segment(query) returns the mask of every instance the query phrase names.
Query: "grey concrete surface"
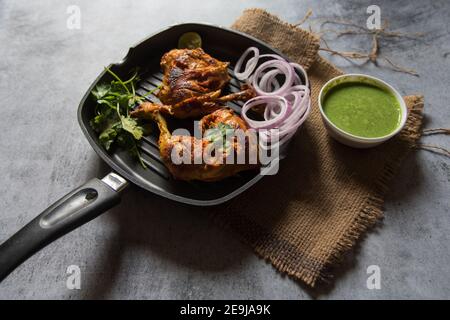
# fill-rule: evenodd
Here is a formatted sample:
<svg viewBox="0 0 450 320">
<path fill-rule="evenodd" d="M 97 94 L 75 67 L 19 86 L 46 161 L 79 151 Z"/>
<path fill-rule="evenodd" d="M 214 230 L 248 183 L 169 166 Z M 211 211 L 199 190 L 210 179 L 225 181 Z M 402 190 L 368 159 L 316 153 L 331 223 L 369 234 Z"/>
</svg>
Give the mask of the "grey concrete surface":
<svg viewBox="0 0 450 320">
<path fill-rule="evenodd" d="M 203 298 L 224 299 L 301 299 L 450 298 L 450 222 L 449 209 L 450 179 L 449 158 L 422 151 L 408 157 L 394 182 L 386 203 L 386 217 L 381 226 L 368 235 L 337 271 L 337 278 L 333 286 L 312 291 L 275 271 L 271 266 L 258 258 L 230 232 L 222 230 L 193 208 L 171 202 L 135 188 L 129 189 L 121 205 L 42 250 L 20 267 L 0 285 L 0 299 L 130 299 Z M 285 0 L 211 1 L 89 1 L 85 0 L 37 1 L 0 0 L 0 242 L 6 239 L 53 201 L 91 177 L 101 177 L 107 170 L 83 137 L 76 120 L 76 108 L 86 89 L 105 65 L 121 60 L 129 45 L 165 26 L 179 22 L 207 22 L 229 26 L 246 7 L 263 7 L 292 23 L 301 20 L 308 8 L 314 9 L 314 18 L 349 19 L 363 25 L 367 17 L 366 8 L 372 1 Z M 426 36 L 418 40 L 398 39 L 381 43 L 381 54 L 420 73 L 419 78 L 392 71 L 382 63 L 377 67 L 371 64 L 352 64 L 335 57 L 333 61 L 346 71 L 368 73 L 383 78 L 398 88 L 402 94 L 423 93 L 426 99 L 426 127 L 449 127 L 450 1 L 403 1 L 378 1 L 383 19 L 389 20 L 392 29 L 407 32 L 425 32 Z M 329 44 L 338 49 L 369 49 L 370 44 L 365 37 L 328 37 Z M 82 273 L 81 290 L 67 290 L 66 284 L 68 265 L 79 265 Z M 81 30 L 66 29 L 67 7 L 74 4 L 81 8 Z M 366 286 L 368 265 L 378 265 L 381 269 L 381 290 L 368 290 Z M 423 140 L 428 143 L 449 147 L 449 137 L 433 136 Z"/>
</svg>

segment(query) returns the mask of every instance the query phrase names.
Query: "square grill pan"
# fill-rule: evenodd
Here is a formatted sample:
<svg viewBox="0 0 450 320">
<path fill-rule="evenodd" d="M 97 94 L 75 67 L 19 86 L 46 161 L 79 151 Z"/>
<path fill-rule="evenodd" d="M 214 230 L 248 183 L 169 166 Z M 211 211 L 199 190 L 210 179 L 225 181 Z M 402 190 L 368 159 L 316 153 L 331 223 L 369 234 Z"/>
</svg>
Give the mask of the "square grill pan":
<svg viewBox="0 0 450 320">
<path fill-rule="evenodd" d="M 99 156 L 120 175 L 142 188 L 172 200 L 193 205 L 216 205 L 224 202 L 234 197 L 249 188 L 263 177 L 258 170 L 245 171 L 235 176 L 216 182 L 203 182 L 199 181 L 189 182 L 173 179 L 160 158 L 158 144 L 159 131 L 155 128 L 149 136 L 144 137 L 140 146 L 140 151 L 147 169 L 145 169 L 125 151 L 119 149 L 112 153 L 107 152 L 99 143 L 97 133 L 93 131 L 89 123 L 93 117 L 95 102 L 92 98 L 90 92 L 99 83 L 108 82 L 112 80 L 109 74 L 103 71 L 86 92 L 80 103 L 78 110 L 78 119 L 80 127 L 91 145 Z M 223 89 L 223 94 L 239 91 L 242 83 L 234 77 L 233 71 L 234 65 L 243 52 L 249 47 L 253 46 L 258 48 L 261 53 L 267 53 L 278 54 L 288 60 L 283 54 L 271 48 L 266 44 L 254 38 L 239 32 L 216 26 L 204 24 L 190 23 L 172 26 L 145 39 L 131 48 L 126 56 L 121 62 L 109 65 L 110 69 L 122 78 L 127 78 L 134 69 L 138 68 L 141 80 L 138 84 L 137 94 L 142 95 L 160 84 L 163 76 L 160 67 L 160 60 L 163 54 L 177 47 L 179 37 L 186 32 L 197 32 L 202 37 L 202 47 L 206 53 L 222 61 L 230 61 L 229 72 L 232 79 L 227 87 Z M 167 118 L 171 130 L 180 127 L 193 131 L 194 120 L 179 120 Z M 227 105 L 239 114 L 243 103 L 230 101 Z M 159 102 L 155 95 L 147 97 L 148 101 Z"/>
</svg>

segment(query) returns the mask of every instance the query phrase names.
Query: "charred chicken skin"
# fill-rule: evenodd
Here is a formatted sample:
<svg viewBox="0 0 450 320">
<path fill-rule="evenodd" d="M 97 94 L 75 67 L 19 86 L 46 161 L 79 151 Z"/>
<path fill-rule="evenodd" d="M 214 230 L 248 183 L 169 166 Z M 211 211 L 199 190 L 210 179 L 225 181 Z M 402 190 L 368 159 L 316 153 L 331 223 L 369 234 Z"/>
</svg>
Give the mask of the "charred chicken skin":
<svg viewBox="0 0 450 320">
<path fill-rule="evenodd" d="M 229 63 L 220 61 L 205 53 L 201 48 L 195 49 L 174 49 L 164 54 L 161 60 L 161 66 L 164 75 L 162 87 L 157 96 L 163 104 L 175 105 L 187 99 L 196 97 L 222 89 L 230 80 L 227 69 Z"/>
<path fill-rule="evenodd" d="M 238 100 L 245 101 L 254 97 L 255 93 L 253 89 L 245 85 L 242 86 L 243 91 L 233 93 L 220 97 L 220 91 L 204 94 L 204 95 L 186 99 L 182 103 L 174 105 L 168 105 L 149 102 L 144 102 L 138 106 L 135 110 L 131 112 L 131 115 L 138 118 L 145 118 L 152 117 L 146 115 L 158 111 L 165 115 L 169 115 L 179 119 L 194 118 L 211 113 L 223 107 L 221 104 L 230 101 L 234 101 Z"/>
<path fill-rule="evenodd" d="M 161 88 L 157 95 L 163 105 L 144 103 L 135 110 L 134 115 L 142 115 L 146 112 L 152 112 L 158 109 L 161 113 L 178 118 L 193 118 L 202 116 L 220 108 L 220 104 L 228 101 L 237 100 L 245 101 L 255 96 L 254 90 L 247 86 L 243 86 L 241 92 L 233 93 L 225 96 L 221 96 L 221 90 L 230 80 L 227 68 L 229 63 L 220 61 L 205 53 L 201 48 L 195 49 L 175 49 L 168 52 L 161 58 L 161 67 L 164 74 Z"/>
<path fill-rule="evenodd" d="M 231 110 L 227 108 L 223 108 L 217 110 L 201 119 L 199 123 L 203 138 L 201 139 L 188 135 L 172 135 L 168 128 L 164 116 L 158 111 L 151 112 L 147 113 L 147 117 L 157 123 L 160 131 L 159 142 L 160 156 L 174 178 L 188 181 L 192 180 L 209 181 L 217 181 L 234 175 L 242 171 L 256 168 L 258 167 L 257 160 L 253 161 L 246 161 L 242 164 L 232 164 L 226 163 L 226 157 L 233 153 L 236 160 L 239 156 L 243 156 L 249 159 L 251 153 L 257 154 L 257 143 L 249 139 L 240 140 L 233 138 L 227 146 L 225 152 L 221 152 L 219 156 L 215 156 L 199 163 L 194 159 L 204 159 L 205 152 L 211 147 L 216 146 L 210 137 L 203 135 L 210 129 L 217 129 L 225 126 L 230 129 L 240 129 L 245 133 L 248 129 L 244 121 Z M 177 159 L 185 159 L 180 163 L 175 163 L 174 158 L 174 154 Z"/>
</svg>

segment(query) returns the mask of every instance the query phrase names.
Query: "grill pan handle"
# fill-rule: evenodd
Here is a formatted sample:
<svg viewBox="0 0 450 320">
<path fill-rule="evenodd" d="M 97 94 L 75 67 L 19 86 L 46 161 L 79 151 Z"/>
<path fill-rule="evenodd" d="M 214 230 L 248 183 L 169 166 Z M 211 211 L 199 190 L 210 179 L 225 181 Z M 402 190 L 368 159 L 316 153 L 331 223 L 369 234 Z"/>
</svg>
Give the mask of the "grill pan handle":
<svg viewBox="0 0 450 320">
<path fill-rule="evenodd" d="M 120 193 L 129 183 L 120 176 L 114 173 L 110 173 L 101 180 L 96 178 L 93 179 L 72 191 L 52 205 L 15 234 L 9 239 L 0 245 L 0 282 L 5 278 L 18 266 L 35 253 L 50 243 L 80 226 L 93 219 L 120 202 Z"/>
</svg>

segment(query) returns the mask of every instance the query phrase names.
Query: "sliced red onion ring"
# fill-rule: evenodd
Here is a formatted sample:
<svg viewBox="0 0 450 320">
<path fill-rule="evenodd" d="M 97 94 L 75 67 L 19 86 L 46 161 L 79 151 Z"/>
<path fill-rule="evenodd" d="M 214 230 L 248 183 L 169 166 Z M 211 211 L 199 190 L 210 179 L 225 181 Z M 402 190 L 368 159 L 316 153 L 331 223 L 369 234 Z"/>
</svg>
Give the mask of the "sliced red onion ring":
<svg viewBox="0 0 450 320">
<path fill-rule="evenodd" d="M 260 140 L 260 147 L 267 149 L 277 148 L 288 142 L 307 118 L 310 112 L 311 107 L 309 81 L 306 72 L 302 66 L 296 63 L 290 63 L 280 56 L 272 54 L 259 54 L 259 49 L 252 47 L 247 49 L 237 62 L 235 69 L 235 76 L 239 79 L 251 83 L 258 96 L 247 101 L 244 105 L 241 112 L 244 119 L 252 129 L 258 129 Z M 251 119 L 247 116 L 247 112 L 252 108 L 260 105 L 264 105 L 264 120 L 258 121 Z M 240 70 L 244 61 L 252 51 L 255 55 L 248 60 L 243 71 Z M 280 85 L 279 76 L 284 76 L 284 82 Z M 261 63 L 258 67 L 258 62 L 262 59 L 267 59 L 271 59 Z"/>
<path fill-rule="evenodd" d="M 255 71 L 253 78 L 252 84 L 257 94 L 262 95 L 278 95 L 283 96 L 286 92 L 292 85 L 294 77 L 294 70 L 287 62 L 279 60 L 270 60 L 260 65 Z M 264 75 L 262 73 L 266 70 L 271 68 L 275 68 L 278 72 L 277 74 L 285 74 L 285 80 L 282 86 L 274 91 L 270 91 L 267 85 L 267 81 L 263 82 L 262 81 Z M 271 78 L 274 79 L 276 73 L 271 73 Z"/>
<path fill-rule="evenodd" d="M 259 50 L 255 47 L 250 47 L 244 52 L 237 62 L 234 69 L 234 73 L 236 77 L 240 80 L 244 80 L 248 78 L 252 74 L 256 67 L 260 57 L 259 52 Z M 254 53 L 254 57 L 250 58 L 247 62 L 244 71 L 240 72 L 240 70 L 245 59 L 252 51 Z"/>
<path fill-rule="evenodd" d="M 282 61 L 286 61 L 285 59 L 278 55 L 272 54 L 263 54 L 258 57 L 263 58 L 271 58 Z"/>
<path fill-rule="evenodd" d="M 272 89 L 270 88 L 274 88 L 274 90 L 278 90 L 280 88 L 280 84 L 276 78 L 277 75 L 281 74 L 279 70 L 278 69 L 274 69 L 274 70 L 269 71 L 261 77 L 259 86 L 265 91 L 268 91 Z"/>
<path fill-rule="evenodd" d="M 304 75 L 305 79 L 305 84 L 303 84 L 307 87 L 309 87 L 309 82 L 306 71 L 304 69 L 302 66 L 296 63 L 290 63 L 291 66 L 298 71 L 303 75 Z M 301 82 L 300 78 L 296 72 L 295 75 L 296 75 L 298 80 L 299 80 L 297 84 L 301 84 Z"/>
<path fill-rule="evenodd" d="M 241 113 L 244 119 L 252 128 L 257 129 L 271 128 L 281 123 L 290 112 L 287 100 L 283 97 L 277 96 L 266 96 L 264 97 L 258 96 L 247 101 L 242 108 Z M 252 108 L 262 104 L 266 104 L 266 108 L 269 107 L 274 107 L 274 105 L 278 105 L 280 109 L 279 113 L 274 117 L 268 120 L 259 121 L 251 119 L 247 116 L 247 112 Z"/>
</svg>

